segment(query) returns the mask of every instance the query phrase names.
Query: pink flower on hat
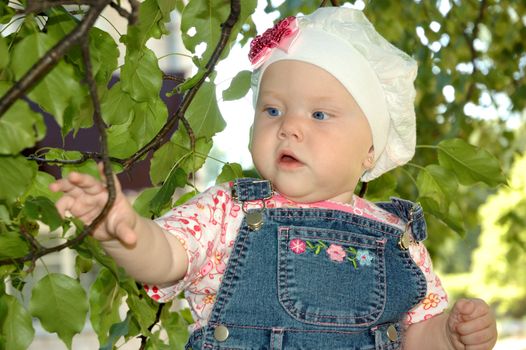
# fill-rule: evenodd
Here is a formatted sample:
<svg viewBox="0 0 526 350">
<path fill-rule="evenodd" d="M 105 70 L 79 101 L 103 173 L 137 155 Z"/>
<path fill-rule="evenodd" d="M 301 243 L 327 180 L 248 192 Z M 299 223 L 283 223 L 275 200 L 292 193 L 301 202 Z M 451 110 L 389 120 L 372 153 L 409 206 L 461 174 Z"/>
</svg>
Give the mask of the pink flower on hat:
<svg viewBox="0 0 526 350">
<path fill-rule="evenodd" d="M 274 48 L 278 47 L 279 48 L 286 52 L 299 33 L 299 29 L 296 18 L 295 16 L 290 16 L 283 19 L 277 23 L 272 28 L 268 29 L 262 34 L 255 37 L 250 44 L 250 51 L 248 57 L 254 68 L 257 68 L 266 61 L 271 54 Z"/>
</svg>

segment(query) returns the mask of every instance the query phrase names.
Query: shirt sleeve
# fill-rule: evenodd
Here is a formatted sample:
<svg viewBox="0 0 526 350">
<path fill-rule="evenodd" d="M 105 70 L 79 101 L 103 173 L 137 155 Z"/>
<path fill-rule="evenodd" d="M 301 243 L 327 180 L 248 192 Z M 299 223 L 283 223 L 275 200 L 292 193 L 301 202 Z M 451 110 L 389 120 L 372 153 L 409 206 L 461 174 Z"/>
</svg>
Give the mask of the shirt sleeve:
<svg viewBox="0 0 526 350">
<path fill-rule="evenodd" d="M 434 271 L 430 255 L 423 243 L 412 243 L 409 248 L 412 258 L 424 274 L 427 282 L 427 292 L 425 298 L 407 313 L 405 323 L 409 325 L 426 320 L 443 312 L 448 306 L 448 296 L 439 278 Z"/>
<path fill-rule="evenodd" d="M 209 256 L 213 252 L 217 254 L 221 246 L 225 246 L 224 237 L 224 224 L 226 213 L 231 210 L 230 206 L 232 201 L 228 184 L 214 186 L 182 205 L 174 208 L 161 217 L 154 221 L 169 233 L 177 237 L 186 250 L 188 261 L 188 268 L 183 279 L 172 285 L 163 286 L 151 285 L 144 285 L 144 289 L 151 298 L 160 302 L 168 302 L 177 296 L 181 291 L 189 289 L 198 284 L 200 279 L 211 274 L 216 270 L 221 270 L 221 266 L 214 266 Z"/>
</svg>

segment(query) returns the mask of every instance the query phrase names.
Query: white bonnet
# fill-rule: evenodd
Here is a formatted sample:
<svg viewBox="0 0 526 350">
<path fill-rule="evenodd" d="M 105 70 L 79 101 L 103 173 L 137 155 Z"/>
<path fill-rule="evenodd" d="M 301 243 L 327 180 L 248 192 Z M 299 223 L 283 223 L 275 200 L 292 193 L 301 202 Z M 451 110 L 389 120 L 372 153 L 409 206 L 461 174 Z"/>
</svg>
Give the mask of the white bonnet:
<svg viewBox="0 0 526 350">
<path fill-rule="evenodd" d="M 367 118 L 370 124 L 375 152 L 375 166 L 363 174 L 361 180 L 367 182 L 398 166 L 406 163 L 413 157 L 416 143 L 416 126 L 414 106 L 415 91 L 413 83 L 417 72 L 417 64 L 411 57 L 391 44 L 378 34 L 361 10 L 338 7 L 322 7 L 309 15 L 297 18 L 289 17 L 253 40 L 249 57 L 254 67 L 252 78 L 252 87 L 255 105 L 262 75 L 269 65 L 280 60 L 297 60 L 313 64 L 327 71 L 340 81 L 355 99 Z"/>
</svg>

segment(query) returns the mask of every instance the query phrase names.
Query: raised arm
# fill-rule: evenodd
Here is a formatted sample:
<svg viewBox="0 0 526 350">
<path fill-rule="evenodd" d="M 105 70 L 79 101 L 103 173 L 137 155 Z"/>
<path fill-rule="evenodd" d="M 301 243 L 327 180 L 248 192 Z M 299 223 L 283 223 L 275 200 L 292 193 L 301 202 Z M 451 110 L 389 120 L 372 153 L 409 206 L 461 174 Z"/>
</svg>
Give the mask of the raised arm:
<svg viewBox="0 0 526 350">
<path fill-rule="evenodd" d="M 106 218 L 93 233 L 93 237 L 100 241 L 105 251 L 136 280 L 146 283 L 160 285 L 172 283 L 184 277 L 188 264 L 186 252 L 177 238 L 165 231 L 153 221 L 142 217 L 136 213 L 130 203 L 124 195 L 116 178 L 116 200 Z M 69 213 L 88 224 L 100 213 L 108 198 L 108 193 L 103 183 L 89 175 L 72 172 L 67 178 L 61 179 L 51 184 L 50 189 L 55 192 L 64 192 L 63 196 L 57 201 L 56 206 L 62 217 Z"/>
</svg>

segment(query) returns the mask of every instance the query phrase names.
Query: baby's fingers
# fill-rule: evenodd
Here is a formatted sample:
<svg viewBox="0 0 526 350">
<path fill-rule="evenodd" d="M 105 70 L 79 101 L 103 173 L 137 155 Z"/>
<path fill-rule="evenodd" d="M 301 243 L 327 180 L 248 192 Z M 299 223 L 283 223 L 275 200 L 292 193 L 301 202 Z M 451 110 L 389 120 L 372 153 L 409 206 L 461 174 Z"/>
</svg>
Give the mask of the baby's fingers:
<svg viewBox="0 0 526 350">
<path fill-rule="evenodd" d="M 496 332 L 488 328 L 489 329 L 484 329 L 477 332 L 466 335 L 461 335 L 460 338 L 461 342 L 465 345 L 465 350 L 491 350 L 496 342 Z"/>
<path fill-rule="evenodd" d="M 57 201 L 55 205 L 58 211 L 62 218 L 65 218 L 66 214 L 67 211 L 68 213 L 75 203 L 76 199 L 70 196 L 63 196 Z"/>
<path fill-rule="evenodd" d="M 98 194 L 105 191 L 106 189 L 102 182 L 95 178 L 89 175 L 73 172 L 68 175 L 68 179 L 72 185 L 74 185 L 82 189 L 85 193 L 90 194 Z"/>
<path fill-rule="evenodd" d="M 464 335 L 465 334 L 473 333 L 483 329 L 485 329 L 491 326 L 495 326 L 494 318 L 493 318 L 491 313 L 487 312 L 489 313 L 484 314 L 477 318 L 462 322 L 459 323 L 456 327 L 457 332 Z"/>
</svg>

